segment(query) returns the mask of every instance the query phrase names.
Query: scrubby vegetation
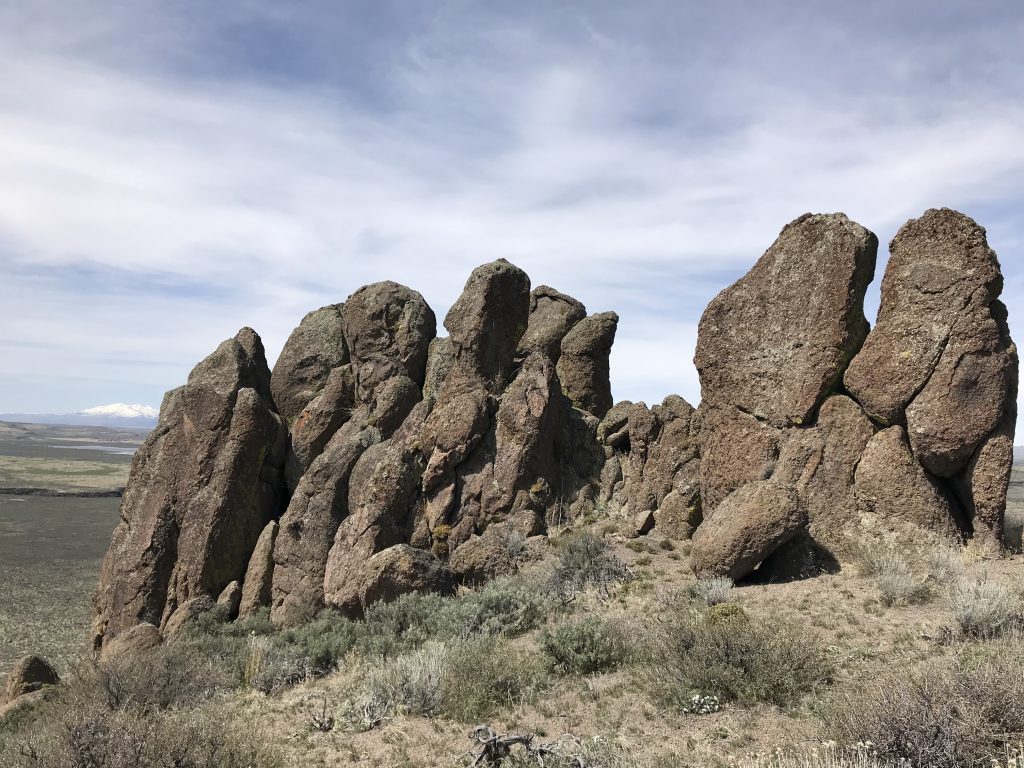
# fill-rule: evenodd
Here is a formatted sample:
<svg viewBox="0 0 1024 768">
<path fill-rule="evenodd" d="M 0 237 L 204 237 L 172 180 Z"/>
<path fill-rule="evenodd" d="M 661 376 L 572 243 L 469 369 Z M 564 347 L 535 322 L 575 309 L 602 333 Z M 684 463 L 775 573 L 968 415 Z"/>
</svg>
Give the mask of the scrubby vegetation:
<svg viewBox="0 0 1024 768">
<path fill-rule="evenodd" d="M 492 742 L 512 744 L 499 762 L 503 768 L 538 765 L 595 768 L 663 768 L 729 765 L 741 768 L 932 768 L 988 766 L 1020 767 L 1018 745 L 1024 742 L 1024 663 L 1020 597 L 1008 563 L 972 562 L 959 550 L 938 545 L 896 558 L 884 549 L 858 559 L 864 576 L 850 572 L 787 585 L 734 585 L 727 579 L 695 580 L 674 547 L 629 548 L 611 532 L 586 532 L 563 535 L 545 560 L 517 574 L 450 597 L 412 594 L 371 608 L 363 619 L 351 620 L 329 611 L 298 627 L 275 629 L 265 612 L 232 623 L 217 609 L 199 618 L 183 634 L 141 659 L 129 656 L 83 663 L 46 697 L 0 721 L 0 766 L 15 768 L 192 768 L 364 764 L 381 766 L 468 765 L 481 756 L 480 723 L 494 726 Z M 920 595 L 883 586 L 897 573 L 929 588 Z"/>
</svg>

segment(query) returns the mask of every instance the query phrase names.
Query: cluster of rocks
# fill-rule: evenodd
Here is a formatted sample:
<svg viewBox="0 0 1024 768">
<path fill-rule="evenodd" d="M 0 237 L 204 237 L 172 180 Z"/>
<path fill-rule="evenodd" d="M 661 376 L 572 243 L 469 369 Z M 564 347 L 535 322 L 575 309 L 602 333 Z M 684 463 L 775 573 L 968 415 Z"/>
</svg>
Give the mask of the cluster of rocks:
<svg viewBox="0 0 1024 768">
<path fill-rule="evenodd" d="M 907 224 L 893 242 L 878 324 L 870 333 L 862 302 L 875 268 L 876 237 L 842 215 L 805 216 L 791 223 L 748 275 L 714 299 L 701 321 L 696 360 L 704 397 L 698 410 L 675 395 L 656 406 L 612 401 L 608 364 L 619 318 L 612 312 L 588 315 L 580 302 L 545 285 L 532 290 L 526 273 L 502 259 L 475 269 L 444 321 L 449 336 L 437 338 L 435 315 L 419 293 L 391 281 L 365 286 L 343 302 L 309 313 L 290 336 L 271 373 L 259 337 L 249 328 L 224 343 L 164 399 L 158 426 L 136 456 L 94 602 L 96 648 L 119 642 L 153 644 L 216 605 L 233 617 L 268 607 L 279 626 L 302 622 L 327 606 L 356 617 L 371 603 L 412 591 L 449 592 L 507 571 L 532 551 L 550 527 L 596 512 L 625 510 L 636 536 L 656 528 L 674 538 L 693 538 L 694 570 L 741 578 L 760 566 L 778 573 L 833 561 L 866 517 L 895 532 L 917 526 L 999 545 L 1009 471 L 1016 391 L 1016 353 L 1007 331 L 998 265 L 981 228 L 961 214 L 942 209 Z"/>
<path fill-rule="evenodd" d="M 230 615 L 245 616 L 265 606 L 280 626 L 302 622 L 327 606 L 358 616 L 369 603 L 410 591 L 452 592 L 459 583 L 476 583 L 516 566 L 552 523 L 573 518 L 623 495 L 624 478 L 648 489 L 650 512 L 671 489 L 671 458 L 658 453 L 659 432 L 688 437 L 694 409 L 676 397 L 647 414 L 644 434 L 635 418 L 626 430 L 621 407 L 610 417 L 609 358 L 618 320 L 614 312 L 588 315 L 581 302 L 543 285 L 532 291 L 527 274 L 501 259 L 476 269 L 444 321 L 449 336 L 437 339 L 434 314 L 419 293 L 391 281 L 365 286 L 342 303 L 310 312 L 290 336 L 271 373 L 257 334 L 245 328 L 197 366 L 184 386 L 166 395 L 158 425 L 136 457 L 95 598 L 94 632 L 98 649 L 145 626 L 144 637 L 175 632 L 191 618 L 218 605 Z M 660 467 L 646 477 L 622 441 L 641 445 Z"/>
<path fill-rule="evenodd" d="M 23 658 L 15 665 L 8 675 L 5 685 L 0 691 L 0 718 L 42 696 L 47 688 L 60 682 L 59 675 L 47 660 L 39 656 L 31 655 Z"/>
<path fill-rule="evenodd" d="M 972 540 L 989 551 L 1001 548 L 1016 412 L 1018 360 L 999 297 L 1003 283 L 995 253 L 988 247 L 984 230 L 967 216 L 948 209 L 933 209 L 902 227 L 891 243 L 877 324 L 871 331 L 862 311 L 865 290 L 874 277 L 877 237 L 842 214 L 804 216 L 789 224 L 751 271 L 710 303 L 700 322 L 696 361 L 702 385 L 701 470 L 700 494 L 709 517 L 693 538 L 693 570 L 742 578 L 758 567 L 774 577 L 832 564 L 867 532 L 912 544 L 924 533 Z"/>
</svg>

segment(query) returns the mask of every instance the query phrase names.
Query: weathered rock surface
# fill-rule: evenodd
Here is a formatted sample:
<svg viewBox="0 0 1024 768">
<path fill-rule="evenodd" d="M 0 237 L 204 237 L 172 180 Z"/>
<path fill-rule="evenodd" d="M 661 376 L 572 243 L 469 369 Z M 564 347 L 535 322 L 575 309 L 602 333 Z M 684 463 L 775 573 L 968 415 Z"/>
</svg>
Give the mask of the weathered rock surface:
<svg viewBox="0 0 1024 768">
<path fill-rule="evenodd" d="M 510 377 L 517 347 L 527 328 L 530 310 L 530 285 L 528 275 L 502 258 L 474 269 L 462 293 L 445 318 L 444 324 L 448 331 L 454 358 L 468 375 L 480 381 L 488 392 L 495 393 L 502 390 Z"/>
<path fill-rule="evenodd" d="M 290 489 L 294 490 L 302 475 L 322 452 L 330 439 L 351 416 L 355 406 L 355 378 L 351 365 L 344 365 L 331 370 L 320 393 L 307 404 L 293 422 L 291 432 L 291 447 L 286 468 L 286 478 Z"/>
<path fill-rule="evenodd" d="M 186 385 L 166 395 L 159 425 L 137 455 L 95 601 L 97 647 L 143 644 L 176 631 L 218 602 L 243 617 L 268 604 L 276 624 L 297 624 L 329 606 L 356 617 L 371 603 L 412 591 L 449 591 L 512 571 L 528 557 L 547 529 L 598 511 L 621 518 L 631 536 L 655 529 L 672 538 L 693 538 L 693 568 L 702 575 L 797 577 L 834 564 L 867 526 L 914 539 L 920 531 L 975 538 L 992 550 L 999 549 L 1012 453 L 1018 362 L 999 295 L 1003 281 L 982 229 L 964 215 L 943 209 L 908 223 L 893 241 L 877 328 L 869 334 L 862 299 L 873 274 L 877 244 L 874 235 L 841 214 L 803 216 L 788 225 L 750 272 L 715 298 L 701 319 L 696 357 L 703 393 L 699 410 L 674 395 L 650 408 L 642 403 L 613 404 L 608 366 L 619 317 L 611 312 L 588 315 L 581 303 L 544 285 L 531 292 L 526 273 L 502 259 L 476 268 L 444 321 L 450 336 L 435 339 L 435 316 L 419 293 L 391 281 L 365 286 L 345 301 L 308 314 L 289 339 L 271 376 L 257 335 L 246 328 L 196 367 Z"/>
<path fill-rule="evenodd" d="M 419 387 L 423 384 L 428 348 L 436 333 L 436 320 L 433 312 L 419 293 L 397 283 L 386 281 L 365 286 L 349 297 L 342 307 L 342 319 L 344 334 L 354 368 L 356 383 L 356 400 L 361 403 L 372 403 L 377 387 L 393 375 L 401 372 Z"/>
<path fill-rule="evenodd" d="M 535 352 L 548 357 L 552 362 L 557 363 L 561 353 L 561 345 L 564 338 L 575 325 L 586 317 L 586 311 L 584 305 L 575 299 L 547 286 L 539 286 L 530 293 L 530 312 L 526 331 L 518 344 L 518 357 L 525 359 Z"/>
<path fill-rule="evenodd" d="M 241 579 L 260 532 L 280 512 L 287 433 L 270 397 L 270 374 L 258 335 L 246 328 L 194 368 L 186 385 L 166 395 L 158 425 L 135 456 L 121 507 L 121 518 L 103 565 L 94 604 L 96 611 L 94 626 L 97 647 L 142 621 L 166 628 L 180 605 L 201 596 L 214 598 L 232 581 Z"/>
<path fill-rule="evenodd" d="M 809 423 L 821 401 L 841 379 L 845 367 L 863 343 L 869 328 L 863 312 L 863 297 L 874 273 L 878 238 L 842 214 L 805 214 L 785 227 L 775 242 L 745 276 L 718 295 L 701 317 L 695 360 L 702 386 L 702 401 L 712 408 L 735 408 L 777 428 Z"/>
<path fill-rule="evenodd" d="M 618 324 L 618 315 L 612 311 L 589 316 L 577 322 L 561 341 L 561 353 L 557 365 L 557 371 L 563 390 L 575 406 L 600 418 L 604 416 L 613 404 L 610 382 L 610 354 Z"/>
<path fill-rule="evenodd" d="M 271 378 L 271 388 L 278 411 L 290 426 L 302 411 L 322 390 L 332 370 L 348 362 L 348 353 L 342 331 L 341 304 L 323 307 L 308 313 L 290 335 L 275 364 Z"/>
<path fill-rule="evenodd" d="M 121 633 L 103 647 L 102 652 L 102 658 L 107 659 L 127 655 L 140 655 L 162 644 L 163 638 L 158 628 L 152 624 L 146 623 L 141 623 Z"/>
<path fill-rule="evenodd" d="M 274 565 L 273 552 L 279 529 L 278 521 L 271 521 L 260 534 L 246 569 L 238 609 L 238 615 L 243 618 L 250 615 L 263 607 L 270 607 L 272 599 L 272 584 Z"/>
<path fill-rule="evenodd" d="M 955 537 L 962 535 L 955 504 L 947 491 L 917 463 L 912 453 L 903 427 L 894 426 L 877 433 L 868 443 L 856 470 L 854 487 L 859 514 L 868 519 L 872 527 L 913 536 L 915 531 L 928 531 Z"/>
<path fill-rule="evenodd" d="M 364 452 L 383 438 L 375 427 L 363 427 L 358 421 L 351 421 L 337 433 L 303 476 L 281 521 L 273 552 L 274 566 L 272 590 L 272 620 L 278 624 L 292 624 L 309 618 L 323 607 L 324 581 L 328 558 L 338 527 L 348 515 L 349 480 L 353 469 Z"/>
<path fill-rule="evenodd" d="M 46 686 L 55 685 L 60 682 L 60 678 L 50 663 L 39 656 L 28 656 L 21 659 L 14 667 L 8 676 L 2 696 L 0 700 L 0 705 L 8 704 L 23 696 L 36 692 Z"/>
<path fill-rule="evenodd" d="M 738 580 L 751 573 L 762 561 L 795 536 L 806 526 L 807 518 L 795 491 L 783 485 L 769 481 L 759 481 L 746 485 L 729 495 L 697 529 L 692 542 L 691 563 L 694 573 L 701 577 L 714 575 L 723 576 Z"/>
<path fill-rule="evenodd" d="M 997 298 L 1002 288 L 1002 278 L 995 254 L 988 246 L 984 230 L 968 217 L 948 209 L 933 209 L 902 227 L 890 244 L 890 258 L 882 284 L 881 302 L 877 322 L 863 348 L 851 363 L 844 377 L 846 387 L 874 420 L 884 425 L 900 422 L 903 411 L 928 382 L 959 318 L 968 308 L 987 307 Z"/>
<path fill-rule="evenodd" d="M 845 367 L 860 347 L 869 329 L 863 313 L 863 298 L 874 271 L 878 239 L 874 235 L 842 214 L 805 215 L 786 226 L 776 241 L 745 276 L 717 296 L 706 309 L 700 322 L 695 361 L 702 385 L 701 496 L 705 512 L 713 510 L 734 490 L 771 474 L 785 436 L 783 429 L 811 423 L 821 402 L 841 380 Z"/>
</svg>

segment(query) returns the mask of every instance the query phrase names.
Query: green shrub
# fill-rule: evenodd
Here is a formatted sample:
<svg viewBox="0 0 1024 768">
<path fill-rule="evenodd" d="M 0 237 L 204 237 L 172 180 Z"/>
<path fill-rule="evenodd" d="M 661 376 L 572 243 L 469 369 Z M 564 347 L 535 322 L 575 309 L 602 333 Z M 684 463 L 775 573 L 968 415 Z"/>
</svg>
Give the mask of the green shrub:
<svg viewBox="0 0 1024 768">
<path fill-rule="evenodd" d="M 552 582 L 555 592 L 565 598 L 570 598 L 589 587 L 595 587 L 606 593 L 612 585 L 628 580 L 629 572 L 625 565 L 609 551 L 609 546 L 604 539 L 588 532 L 583 532 L 569 537 L 562 543 L 552 577 Z"/>
<path fill-rule="evenodd" d="M 692 702 L 694 694 L 714 695 L 724 701 L 734 701 L 744 704 L 763 702 L 784 706 L 793 704 L 803 695 L 814 690 L 829 680 L 833 668 L 816 639 L 806 628 L 779 619 L 749 617 L 738 604 L 725 603 L 706 610 L 695 609 L 690 605 L 677 603 L 669 609 L 653 641 L 652 663 L 647 675 L 655 699 L 682 711 Z"/>
<path fill-rule="evenodd" d="M 589 674 L 613 669 L 626 659 L 628 652 L 626 640 L 618 626 L 611 622 L 592 616 L 581 621 L 561 624 L 541 636 L 541 646 L 556 668 L 562 672 Z"/>
</svg>

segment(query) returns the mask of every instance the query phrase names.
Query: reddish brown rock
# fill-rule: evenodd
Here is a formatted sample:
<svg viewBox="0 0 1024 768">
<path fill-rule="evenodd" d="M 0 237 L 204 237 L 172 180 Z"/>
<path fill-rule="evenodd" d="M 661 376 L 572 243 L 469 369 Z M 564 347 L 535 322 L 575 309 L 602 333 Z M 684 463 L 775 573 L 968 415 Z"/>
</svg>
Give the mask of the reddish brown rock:
<svg viewBox="0 0 1024 768">
<path fill-rule="evenodd" d="M 710 407 L 701 402 L 701 427 L 699 440 L 700 460 L 700 498 L 705 513 L 710 512 L 732 492 L 745 484 L 770 477 L 774 470 L 784 438 L 784 432 L 738 409 Z"/>
<path fill-rule="evenodd" d="M 291 449 L 286 467 L 286 473 L 289 489 L 294 490 L 303 474 L 324 449 L 330 439 L 351 416 L 355 406 L 355 378 L 350 364 L 335 368 L 330 372 L 322 389 L 305 407 L 294 421 L 291 432 Z"/>
<path fill-rule="evenodd" d="M 217 607 L 223 610 L 226 616 L 233 619 L 238 616 L 242 593 L 242 586 L 240 581 L 233 581 L 224 588 L 218 597 L 216 603 Z"/>
<path fill-rule="evenodd" d="M 316 459 L 302 478 L 281 520 L 273 554 L 275 563 L 272 584 L 272 620 L 279 625 L 293 624 L 315 615 L 324 605 L 324 580 L 330 551 L 339 527 L 349 513 L 349 488 L 352 471 L 364 452 L 382 439 L 378 429 L 364 426 L 361 419 L 357 417 L 346 424 L 331 440 L 322 454 Z"/>
<path fill-rule="evenodd" d="M 1005 321 L 1006 311 L 1000 301 L 991 305 L 980 303 L 970 304 L 956 320 L 940 357 L 926 384 L 906 409 L 907 431 L 915 457 L 929 471 L 943 477 L 951 477 L 962 472 L 982 441 L 998 427 L 1008 409 L 1016 405 L 1010 395 L 1012 383 L 1016 375 L 1016 354 Z M 993 309 L 998 315 L 1000 322 L 993 315 Z"/>
<path fill-rule="evenodd" d="M 907 221 L 890 244 L 890 258 L 882 284 L 880 308 L 876 325 L 863 347 L 851 363 L 844 379 L 846 387 L 874 420 L 884 424 L 893 424 L 901 419 L 904 410 L 928 382 L 959 318 L 970 307 L 989 307 L 1002 290 L 1002 278 L 995 254 L 988 246 L 984 230 L 968 217 L 948 209 L 931 209 L 918 219 Z"/>
<path fill-rule="evenodd" d="M 806 516 L 794 489 L 769 481 L 757 481 L 746 485 L 729 495 L 699 527 L 692 539 L 691 565 L 694 572 L 699 577 L 718 575 L 738 580 L 748 575 L 764 560 L 799 533 L 807 523 Z"/>
<path fill-rule="evenodd" d="M 159 424 L 135 456 L 121 507 L 121 519 L 103 564 L 94 603 L 96 611 L 94 626 L 97 647 L 142 621 L 165 627 L 181 604 L 202 596 L 213 598 L 231 581 L 241 579 L 255 543 L 266 523 L 279 513 L 287 430 L 274 410 L 270 392 L 270 375 L 259 339 L 250 329 L 243 329 L 194 369 L 187 384 L 165 396 Z"/>
<path fill-rule="evenodd" d="M 474 536 L 457 548 L 451 555 L 447 564 L 463 584 L 479 584 L 497 577 L 512 574 L 529 556 L 526 543 L 527 537 L 508 526 L 499 524 L 488 526 L 480 536 Z"/>
<path fill-rule="evenodd" d="M 245 572 L 238 610 L 239 617 L 244 618 L 254 613 L 260 608 L 270 606 L 272 601 L 272 582 L 274 567 L 273 552 L 279 528 L 277 521 L 271 521 L 264 529 L 256 543 Z"/>
<path fill-rule="evenodd" d="M 972 532 L 972 537 L 982 552 L 997 554 L 1002 551 L 1005 531 L 1005 515 L 1009 485 L 1012 473 L 1014 436 L 1017 412 L 1014 407 L 1005 415 L 1003 423 L 990 435 L 984 439 L 962 476 L 957 481 L 956 485 L 960 498 L 964 500 L 967 520 Z"/>
<path fill-rule="evenodd" d="M 834 555 L 848 554 L 858 535 L 859 517 L 854 490 L 855 472 L 867 445 L 876 431 L 872 423 L 854 401 L 844 395 L 836 395 L 827 399 L 820 410 L 816 424 L 812 427 L 795 429 L 788 436 L 772 476 L 773 481 L 788 484 L 796 490 L 807 513 L 811 540 Z"/>
<path fill-rule="evenodd" d="M 945 489 L 917 463 L 912 454 L 903 427 L 895 426 L 877 433 L 868 443 L 855 472 L 855 492 L 859 515 L 867 526 L 895 533 L 912 543 L 924 531 L 956 538 L 962 537 L 962 522 L 958 507 Z"/>
<path fill-rule="evenodd" d="M 557 372 L 563 391 L 575 406 L 601 419 L 613 405 L 610 381 L 610 355 L 618 323 L 618 315 L 612 311 L 589 316 L 577 322 L 561 341 L 561 355 L 558 359 Z"/>
<path fill-rule="evenodd" d="M 395 374 L 402 373 L 419 387 L 423 384 L 429 344 L 436 334 L 436 321 L 433 312 L 419 293 L 397 283 L 386 281 L 365 286 L 349 297 L 342 308 L 342 323 L 356 378 L 357 400 L 362 403 L 371 402 L 379 385 Z"/>
<path fill-rule="evenodd" d="M 479 381 L 488 392 L 496 393 L 501 391 L 511 375 L 516 349 L 527 328 L 530 308 L 530 285 L 528 275 L 502 258 L 474 269 L 462 293 L 445 318 L 444 324 L 449 332 L 453 356 L 466 375 Z"/>
<path fill-rule="evenodd" d="M 773 244 L 745 276 L 718 295 L 705 310 L 700 322 L 695 361 L 700 376 L 703 402 L 713 408 L 735 408 L 777 428 L 808 423 L 823 399 L 841 379 L 843 371 L 867 335 L 868 325 L 863 313 L 863 297 L 874 273 L 878 238 L 842 214 L 805 214 L 786 226 Z"/>
<path fill-rule="evenodd" d="M 118 656 L 143 654 L 163 643 L 163 637 L 157 627 L 148 623 L 141 623 L 120 634 L 102 648 L 102 659 L 110 659 Z"/>
<path fill-rule="evenodd" d="M 561 341 L 573 327 L 586 316 L 585 306 L 575 299 L 547 286 L 539 286 L 531 292 L 529 318 L 526 331 L 519 343 L 517 356 L 524 360 L 536 351 L 557 363 L 561 353 Z"/>
<path fill-rule="evenodd" d="M 449 595 L 455 592 L 456 584 L 454 574 L 429 551 L 414 548 L 406 544 L 399 544 L 378 552 L 363 563 L 358 574 L 355 578 L 354 601 L 358 608 L 353 607 L 351 613 L 362 614 L 369 605 L 379 602 L 390 602 L 404 594 L 430 592 Z"/>
<path fill-rule="evenodd" d="M 45 687 L 58 684 L 60 679 L 57 673 L 50 663 L 41 657 L 32 655 L 25 657 L 15 664 L 8 676 L 3 693 L 0 697 L 0 705 L 6 705 L 25 695 L 38 691 Z"/>
<path fill-rule="evenodd" d="M 275 364 L 271 378 L 271 388 L 277 409 L 288 425 L 292 424 L 302 411 L 323 389 L 332 370 L 348 362 L 348 353 L 343 334 L 341 318 L 341 304 L 322 307 L 307 314 L 289 336 Z"/>
</svg>

